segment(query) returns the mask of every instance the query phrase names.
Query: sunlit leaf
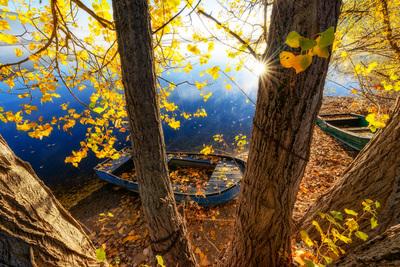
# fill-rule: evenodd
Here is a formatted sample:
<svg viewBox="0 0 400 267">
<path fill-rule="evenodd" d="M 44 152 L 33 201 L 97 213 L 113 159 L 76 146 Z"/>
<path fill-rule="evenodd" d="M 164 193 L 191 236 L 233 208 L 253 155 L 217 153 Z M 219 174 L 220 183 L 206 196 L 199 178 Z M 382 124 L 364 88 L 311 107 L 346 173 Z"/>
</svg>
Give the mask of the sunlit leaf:
<svg viewBox="0 0 400 267">
<path fill-rule="evenodd" d="M 309 236 L 306 231 L 302 230 L 301 232 L 300 230 L 300 234 L 301 238 L 306 245 L 310 247 L 312 247 L 314 244 L 310 237 Z"/>
<path fill-rule="evenodd" d="M 295 31 L 292 31 L 287 35 L 286 42 L 287 45 L 293 48 L 297 48 L 300 47 L 300 39 L 303 37 Z"/>
<path fill-rule="evenodd" d="M 358 238 L 364 241 L 366 241 L 368 239 L 368 235 L 365 233 L 361 231 L 356 231 L 355 234 Z"/>
<path fill-rule="evenodd" d="M 320 37 L 319 44 L 318 44 L 320 48 L 324 48 L 329 46 L 333 44 L 335 36 L 334 30 L 335 31 L 334 27 L 330 27 L 325 31 L 320 34 Z"/>
<path fill-rule="evenodd" d="M 370 221 L 371 225 L 371 229 L 375 229 L 378 225 L 378 222 L 376 218 L 375 217 L 371 217 Z"/>
</svg>

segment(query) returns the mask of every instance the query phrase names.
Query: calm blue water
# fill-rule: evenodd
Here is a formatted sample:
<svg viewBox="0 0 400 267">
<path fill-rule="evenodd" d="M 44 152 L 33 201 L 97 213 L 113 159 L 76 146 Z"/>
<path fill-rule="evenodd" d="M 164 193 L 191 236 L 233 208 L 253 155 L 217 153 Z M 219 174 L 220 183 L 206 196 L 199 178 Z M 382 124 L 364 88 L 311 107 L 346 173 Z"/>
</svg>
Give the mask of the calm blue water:
<svg viewBox="0 0 400 267">
<path fill-rule="evenodd" d="M 202 90 L 213 92 L 212 97 L 205 103 L 197 88 L 186 85 L 177 87 L 172 95 L 172 99 L 183 111 L 194 112 L 199 108 L 205 108 L 208 114 L 207 118 L 200 118 L 188 120 L 181 120 L 181 126 L 180 130 L 174 130 L 167 126 L 163 125 L 166 144 L 168 150 L 200 151 L 203 144 L 210 144 L 214 134 L 223 134 L 228 142 L 232 142 L 235 135 L 242 134 L 249 136 L 255 107 L 235 86 L 229 91 L 224 88 L 225 80 L 222 78 Z M 55 129 L 49 137 L 42 140 L 32 139 L 24 132 L 17 131 L 14 124 L 8 124 L 0 123 L 0 133 L 7 141 L 10 146 L 17 155 L 30 163 L 41 178 L 51 187 L 74 184 L 91 174 L 93 167 L 100 161 L 92 155 L 82 161 L 78 169 L 64 163 L 64 159 L 75 149 L 79 148 L 79 143 L 85 136 L 85 127 L 78 124 L 68 133 Z M 37 99 L 35 104 L 39 106 L 39 112 L 34 112 L 33 118 L 40 116 L 49 118 L 62 112 L 59 107 L 61 103 L 70 102 L 70 108 L 81 110 L 82 106 L 74 100 L 65 88 L 60 87 L 57 92 L 63 96 L 59 99 L 54 99 L 53 103 L 41 105 Z M 251 98 L 256 101 L 257 76 L 245 70 L 235 75 L 236 80 Z M 18 110 L 18 106 L 24 101 L 7 93 L 7 86 L 0 83 L 0 105 L 7 110 Z M 178 83 L 185 80 L 192 81 L 202 79 L 198 75 L 202 68 L 197 68 L 189 74 L 183 73 L 174 73 L 164 76 L 169 80 Z M 328 82 L 326 94 L 331 95 L 346 95 L 348 91 Z M 90 88 L 78 93 L 78 95 L 83 101 L 87 100 L 91 92 Z M 118 147 L 129 145 L 124 141 L 126 136 L 120 136 Z M 1 47 L 2 52 L 12 53 L 13 47 Z M 12 60 L 12 56 L 6 57 L 7 61 Z M 203 78 L 211 80 L 210 76 Z"/>
<path fill-rule="evenodd" d="M 235 89 L 228 91 L 224 87 L 221 80 L 203 89 L 213 93 L 212 97 L 205 103 L 198 89 L 192 86 L 179 86 L 172 95 L 172 99 L 183 111 L 194 112 L 199 108 L 205 108 L 208 113 L 208 117 L 185 120 L 181 119 L 181 129 L 173 130 L 169 126 L 163 125 L 167 149 L 174 150 L 199 151 L 203 144 L 210 144 L 213 134 L 223 134 L 228 141 L 232 141 L 234 136 L 240 133 L 249 135 L 252 117 L 254 112 L 254 105 L 248 101 L 241 92 Z M 68 133 L 55 128 L 50 136 L 39 140 L 30 138 L 25 132 L 17 131 L 13 123 L 0 123 L 0 133 L 7 141 L 10 146 L 17 155 L 30 163 L 41 178 L 50 186 L 73 183 L 92 172 L 92 168 L 100 161 L 91 155 L 76 168 L 64 163 L 64 159 L 75 149 L 79 149 L 79 142 L 85 137 L 85 127 L 78 124 Z M 40 110 L 30 117 L 33 119 L 42 116 L 46 119 L 56 115 L 62 115 L 59 105 L 65 102 L 70 102 L 69 107 L 82 111 L 82 106 L 74 100 L 65 88 L 61 87 L 56 91 L 63 96 L 59 99 L 54 99 L 53 103 L 40 104 L 37 98 L 34 102 Z M 6 92 L 8 88 L 5 84 L 0 83 L 0 105 L 6 110 L 18 110 L 20 104 L 26 102 Z M 199 71 L 194 71 L 189 78 L 187 74 L 175 73 L 166 76 L 169 80 L 178 82 L 185 80 L 196 80 Z M 253 80 L 242 85 L 255 100 L 257 78 L 253 75 Z M 78 97 L 84 101 L 88 99 L 91 92 L 90 88 L 79 93 Z M 126 146 L 125 136 L 120 135 L 118 147 Z M 238 82 L 241 83 L 240 76 L 238 74 Z"/>
</svg>

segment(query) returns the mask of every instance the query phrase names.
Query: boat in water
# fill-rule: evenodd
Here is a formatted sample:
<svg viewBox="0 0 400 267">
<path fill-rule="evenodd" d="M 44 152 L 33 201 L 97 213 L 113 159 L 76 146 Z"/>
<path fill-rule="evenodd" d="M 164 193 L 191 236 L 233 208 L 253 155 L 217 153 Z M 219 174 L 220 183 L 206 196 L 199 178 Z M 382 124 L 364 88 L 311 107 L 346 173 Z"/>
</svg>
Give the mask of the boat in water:
<svg viewBox="0 0 400 267">
<path fill-rule="evenodd" d="M 357 114 L 349 113 L 341 113 L 337 114 L 323 114 L 318 116 L 316 123 L 321 129 L 341 142 L 354 149 L 358 151 L 362 150 L 365 145 L 369 142 L 374 135 L 368 127 L 369 123 L 366 121 L 365 116 Z"/>
<path fill-rule="evenodd" d="M 242 160 L 231 156 L 211 154 L 207 155 L 197 153 L 175 152 L 167 152 L 169 173 L 175 198 L 178 201 L 192 200 L 203 206 L 212 206 L 222 204 L 229 201 L 238 196 L 240 189 L 240 182 L 244 173 L 246 163 Z M 126 148 L 120 151 L 120 156 L 117 160 L 109 159 L 97 165 L 94 169 L 99 178 L 110 183 L 127 189 L 135 192 L 139 192 L 139 185 L 135 179 L 135 171 L 130 149 Z"/>
</svg>

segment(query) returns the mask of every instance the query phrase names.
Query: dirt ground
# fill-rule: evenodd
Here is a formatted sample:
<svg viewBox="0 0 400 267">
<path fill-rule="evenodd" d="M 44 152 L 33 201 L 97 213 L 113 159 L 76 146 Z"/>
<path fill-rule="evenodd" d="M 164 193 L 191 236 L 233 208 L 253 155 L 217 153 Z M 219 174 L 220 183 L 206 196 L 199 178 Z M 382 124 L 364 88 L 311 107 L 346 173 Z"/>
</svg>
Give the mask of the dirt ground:
<svg viewBox="0 0 400 267">
<path fill-rule="evenodd" d="M 105 246 L 108 260 L 115 266 L 139 266 L 147 262 L 150 254 L 148 234 L 141 209 L 140 200 L 137 194 L 128 191 L 108 184 L 93 182 L 97 185 L 90 185 L 97 190 L 88 196 L 86 191 L 84 199 L 78 202 L 74 197 L 63 197 L 66 206 L 70 208 L 71 213 L 84 225 L 96 247 Z M 311 155 L 297 198 L 294 214 L 294 219 L 300 218 L 306 209 L 340 177 L 357 153 L 341 144 L 315 127 L 311 150 Z M 185 206 L 179 205 L 183 215 L 186 219 L 189 233 L 197 257 L 201 266 L 210 266 L 221 257 L 234 232 L 234 219 L 237 200 L 233 200 L 229 203 L 213 208 L 202 208 L 190 203 Z M 326 98 L 320 113 L 333 112 L 346 112 L 350 109 L 354 112 L 362 113 L 363 109 L 361 105 L 352 104 L 352 100 L 348 98 Z"/>
</svg>

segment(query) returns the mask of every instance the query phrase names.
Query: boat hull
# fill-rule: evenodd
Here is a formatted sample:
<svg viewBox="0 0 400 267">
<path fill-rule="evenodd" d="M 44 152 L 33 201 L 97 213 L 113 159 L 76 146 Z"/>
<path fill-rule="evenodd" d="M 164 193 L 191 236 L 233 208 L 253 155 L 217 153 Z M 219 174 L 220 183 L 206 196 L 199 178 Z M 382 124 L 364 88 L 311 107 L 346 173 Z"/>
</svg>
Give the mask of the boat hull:
<svg viewBox="0 0 400 267">
<path fill-rule="evenodd" d="M 237 197 L 240 191 L 240 181 L 222 190 L 215 192 L 200 194 L 192 194 L 180 192 L 174 190 L 175 199 L 179 202 L 184 201 L 193 201 L 202 206 L 213 206 L 225 203 Z M 100 179 L 112 184 L 119 186 L 134 192 L 139 193 L 139 183 L 120 178 L 115 174 L 117 170 L 129 162 L 131 159 L 130 153 L 123 153 L 123 156 L 116 160 L 107 160 L 94 168 L 95 172 Z M 244 173 L 245 167 L 245 161 L 229 156 L 212 154 L 211 156 L 230 160 L 236 164 L 242 174 Z M 204 167 L 210 163 L 205 160 L 195 160 L 194 165 L 198 167 Z M 168 163 L 178 161 L 183 161 L 176 158 L 170 158 Z M 182 153 L 186 155 L 202 155 L 195 153 Z M 169 152 L 168 155 L 179 154 L 176 152 Z M 179 166 L 184 166 L 185 162 L 180 162 Z M 193 164 L 189 165 L 193 167 Z"/>
<path fill-rule="evenodd" d="M 357 114 L 330 114 L 328 115 L 318 116 L 316 123 L 322 130 L 335 138 L 346 145 L 358 151 L 362 150 L 365 146 L 372 138 L 372 134 L 363 134 L 365 135 L 357 134 L 357 129 L 364 129 L 368 126 L 368 122 L 365 121 L 365 117 L 361 115 Z M 350 115 L 355 119 L 347 120 L 335 120 L 332 118 L 336 115 L 337 116 L 341 116 Z M 350 121 L 353 127 L 349 127 L 348 128 Z M 346 127 L 342 126 L 345 125 Z"/>
</svg>

